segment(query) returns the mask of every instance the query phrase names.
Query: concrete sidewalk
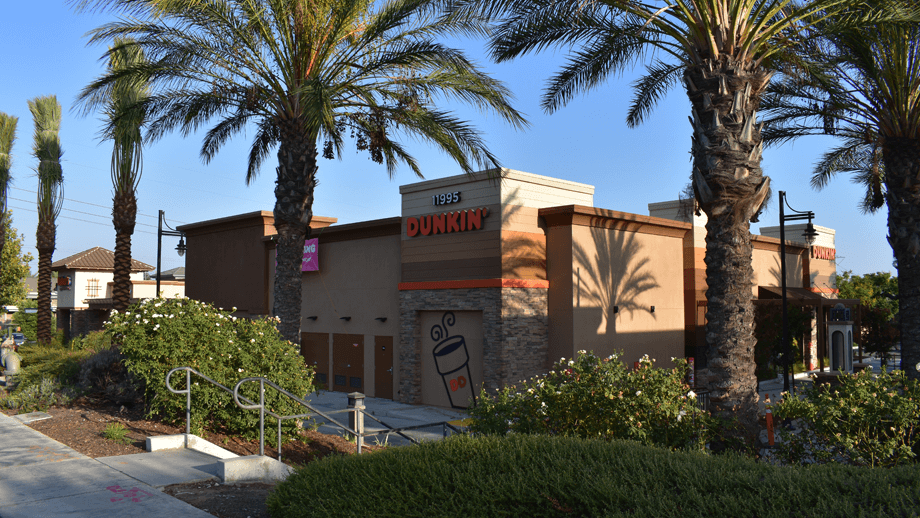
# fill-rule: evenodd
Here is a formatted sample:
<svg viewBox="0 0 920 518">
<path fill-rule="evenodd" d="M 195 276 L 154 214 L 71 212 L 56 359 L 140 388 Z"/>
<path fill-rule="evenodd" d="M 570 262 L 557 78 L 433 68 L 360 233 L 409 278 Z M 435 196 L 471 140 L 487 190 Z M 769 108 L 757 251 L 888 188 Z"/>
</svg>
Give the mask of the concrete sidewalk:
<svg viewBox="0 0 920 518">
<path fill-rule="evenodd" d="M 172 447 L 182 443 L 182 436 L 164 436 L 148 439 L 149 444 L 165 444 L 168 449 L 136 454 L 92 459 L 26 426 L 24 416 L 10 417 L 0 413 L 0 518 L 77 517 L 136 517 L 140 518 L 209 517 L 213 516 L 159 491 L 165 486 L 182 483 L 229 480 L 230 469 L 267 472 L 264 463 L 276 461 L 262 457 L 240 457 L 210 444 L 205 445 L 220 451 L 207 453 L 198 450 Z M 366 411 L 393 428 L 461 419 L 467 415 L 454 410 L 404 404 L 384 399 L 366 398 Z M 326 391 L 308 395 L 313 406 L 323 412 L 341 410 L 347 408 L 347 394 Z M 411 436 L 420 440 L 436 440 L 442 438 L 442 427 L 410 432 Z M 388 441 L 383 437 L 379 441 L 394 445 L 409 444 L 406 439 L 393 435 Z M 320 432 L 342 434 L 339 428 L 327 424 L 320 426 Z M 343 424 L 348 424 L 348 414 L 336 413 L 332 417 Z M 365 426 L 370 431 L 381 426 L 368 417 Z M 374 444 L 374 439 L 368 437 L 368 444 Z M 161 446 L 147 446 L 155 450 Z"/>
<path fill-rule="evenodd" d="M 398 428 L 445 422 L 454 422 L 470 417 L 460 410 L 402 403 L 387 399 L 366 397 L 365 402 L 365 428 L 367 432 L 382 431 L 379 435 L 365 438 L 366 444 L 371 445 L 379 443 L 394 446 L 409 445 L 410 441 L 396 434 L 386 434 L 384 424 L 389 428 Z M 348 395 L 342 392 L 320 391 L 309 394 L 306 398 L 314 408 L 325 413 L 337 411 L 347 408 Z M 405 434 L 420 442 L 425 441 L 438 440 L 444 437 L 444 426 L 434 425 L 429 427 L 405 432 Z M 328 434 L 343 435 L 342 429 L 316 415 L 315 421 L 319 426 L 318 431 Z M 336 413 L 329 416 L 340 423 L 348 425 L 349 417 L 347 413 Z M 382 422 L 376 422 L 373 417 Z"/>
<path fill-rule="evenodd" d="M 136 517 L 140 518 L 211 517 L 211 515 L 163 493 L 158 488 L 170 484 L 215 479 L 215 475 L 194 468 L 212 463 L 209 456 L 190 450 L 177 450 L 174 454 L 162 453 L 155 458 L 146 457 L 157 453 L 152 453 L 92 459 L 32 429 L 16 419 L 0 414 L 0 518 L 77 517 Z M 138 457 L 144 457 L 143 469 L 138 469 Z"/>
</svg>

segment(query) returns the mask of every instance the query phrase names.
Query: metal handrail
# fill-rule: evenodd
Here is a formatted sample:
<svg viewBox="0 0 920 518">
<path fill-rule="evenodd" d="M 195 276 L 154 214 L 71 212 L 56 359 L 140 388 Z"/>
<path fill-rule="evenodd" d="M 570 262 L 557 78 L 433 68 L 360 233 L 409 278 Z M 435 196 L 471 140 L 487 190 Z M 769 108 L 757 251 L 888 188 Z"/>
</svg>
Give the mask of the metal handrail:
<svg viewBox="0 0 920 518">
<path fill-rule="evenodd" d="M 278 421 L 277 439 L 278 437 L 277 460 L 281 461 L 281 429 L 283 420 L 311 417 L 315 414 L 322 417 L 347 433 L 357 438 L 357 453 L 362 453 L 362 445 L 364 437 L 395 433 L 415 444 L 419 444 L 418 440 L 402 432 L 441 425 L 443 437 L 446 437 L 448 428 L 456 433 L 463 433 L 462 429 L 453 425 L 446 421 L 396 428 L 392 427 L 361 408 L 350 408 L 328 412 L 323 412 L 311 406 L 308 402 L 286 390 L 264 377 L 248 377 L 241 380 L 231 389 L 188 366 L 171 369 L 166 377 L 166 387 L 174 394 L 186 394 L 186 434 L 190 434 L 191 394 L 191 374 L 193 373 L 232 395 L 234 402 L 240 408 L 248 410 L 259 410 L 260 432 L 260 455 L 264 456 L 264 419 L 266 413 Z M 266 408 L 264 398 L 266 384 L 308 409 L 312 413 L 282 416 Z M 330 415 L 344 413 L 353 413 L 356 417 L 359 412 L 382 425 L 386 429 L 370 433 L 356 430 L 333 419 Z M 240 387 L 247 382 L 259 382 L 259 402 L 257 403 L 239 394 Z M 170 382 L 172 375 L 181 370 L 186 371 L 186 390 L 179 390 L 173 388 Z"/>
</svg>

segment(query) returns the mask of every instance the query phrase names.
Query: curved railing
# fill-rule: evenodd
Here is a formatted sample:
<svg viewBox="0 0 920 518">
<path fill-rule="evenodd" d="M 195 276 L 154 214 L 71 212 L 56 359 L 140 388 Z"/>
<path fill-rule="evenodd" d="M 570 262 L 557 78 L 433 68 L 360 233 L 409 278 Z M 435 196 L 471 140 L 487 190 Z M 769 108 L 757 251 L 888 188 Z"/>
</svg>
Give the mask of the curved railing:
<svg viewBox="0 0 920 518">
<path fill-rule="evenodd" d="M 456 433 L 463 433 L 462 429 L 446 421 L 396 428 L 392 427 L 365 411 L 363 407 L 351 407 L 330 412 L 323 412 L 313 407 L 305 400 L 293 394 L 271 381 L 263 377 L 248 377 L 241 380 L 231 389 L 190 367 L 178 367 L 169 371 L 166 377 L 166 387 L 174 394 L 186 394 L 186 434 L 190 434 L 191 394 L 191 375 L 193 374 L 231 394 L 236 405 L 242 409 L 259 411 L 260 441 L 259 454 L 264 456 L 264 438 L 265 414 L 269 415 L 277 420 L 278 460 L 281 461 L 281 431 L 283 420 L 308 418 L 317 415 L 356 438 L 357 453 L 362 453 L 363 437 L 394 433 L 416 444 L 420 441 L 402 432 L 438 426 L 442 426 L 442 435 L 446 437 L 449 429 Z M 304 414 L 280 415 L 265 407 L 265 386 L 270 387 L 309 410 L 311 413 Z M 259 382 L 259 401 L 255 402 L 239 393 L 240 386 L 248 382 Z M 184 369 L 186 373 L 186 390 L 174 389 L 170 381 L 173 374 Z M 368 433 L 364 431 L 363 417 L 367 417 L 383 426 L 383 430 Z M 333 419 L 330 415 L 350 412 L 352 425 L 345 425 Z"/>
</svg>

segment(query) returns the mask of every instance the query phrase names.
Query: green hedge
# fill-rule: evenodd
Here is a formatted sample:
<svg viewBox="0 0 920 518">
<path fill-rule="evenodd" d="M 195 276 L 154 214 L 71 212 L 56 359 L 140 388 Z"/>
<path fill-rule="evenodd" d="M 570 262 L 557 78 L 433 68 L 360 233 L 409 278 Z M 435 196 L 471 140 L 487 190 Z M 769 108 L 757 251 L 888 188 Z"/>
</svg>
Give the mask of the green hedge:
<svg viewBox="0 0 920 518">
<path fill-rule="evenodd" d="M 280 484 L 267 501 L 273 518 L 302 517 L 398 516 L 403 517 L 606 517 L 790 517 L 859 517 L 916 516 L 920 505 L 920 475 L 915 468 L 870 469 L 836 465 L 801 467 L 776 467 L 734 455 L 713 456 L 689 452 L 673 452 L 626 441 L 606 441 L 531 435 L 474 437 L 462 436 L 411 447 L 396 447 L 366 455 L 329 457 L 309 464 Z"/>
</svg>

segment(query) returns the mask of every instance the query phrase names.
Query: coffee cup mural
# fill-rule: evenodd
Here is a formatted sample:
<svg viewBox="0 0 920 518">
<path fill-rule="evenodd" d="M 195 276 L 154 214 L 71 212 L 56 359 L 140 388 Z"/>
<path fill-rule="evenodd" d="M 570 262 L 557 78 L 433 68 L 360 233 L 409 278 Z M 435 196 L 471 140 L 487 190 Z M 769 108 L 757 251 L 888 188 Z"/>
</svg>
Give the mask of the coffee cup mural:
<svg viewBox="0 0 920 518">
<path fill-rule="evenodd" d="M 456 323 L 455 315 L 451 312 L 445 312 L 442 318 L 442 324 L 433 326 L 430 331 L 431 337 L 437 344 L 433 350 L 433 354 L 437 370 L 442 377 L 443 382 L 451 403 L 451 407 L 463 409 L 468 407 L 470 400 L 476 400 L 469 365 L 469 354 L 465 339 L 462 335 L 448 336 L 447 329 Z"/>
</svg>

